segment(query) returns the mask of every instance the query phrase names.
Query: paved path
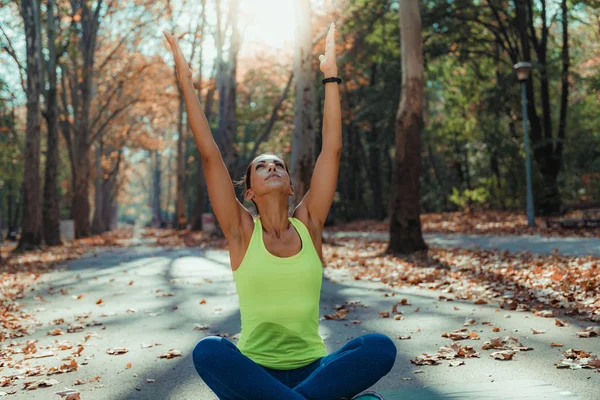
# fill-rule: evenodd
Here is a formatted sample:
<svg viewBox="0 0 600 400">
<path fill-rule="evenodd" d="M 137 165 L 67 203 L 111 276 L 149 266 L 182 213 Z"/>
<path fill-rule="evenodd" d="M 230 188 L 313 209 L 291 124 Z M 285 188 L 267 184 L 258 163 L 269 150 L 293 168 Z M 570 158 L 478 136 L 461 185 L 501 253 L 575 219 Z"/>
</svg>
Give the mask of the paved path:
<svg viewBox="0 0 600 400">
<path fill-rule="evenodd" d="M 240 330 L 239 305 L 226 251 L 174 250 L 139 246 L 134 248 L 101 249 L 78 260 L 69 262 L 66 267 L 43 276 L 35 291 L 29 291 L 23 301 L 26 310 L 37 314 L 41 324 L 32 336 L 39 340 L 38 348 L 51 344 L 57 339 L 76 344 L 89 332 L 98 334 L 85 342 L 78 371 L 49 377 L 61 382 L 57 386 L 24 393 L 20 382 L 17 394 L 10 399 L 59 399 L 55 392 L 66 387 L 80 389 L 82 400 L 194 399 L 211 400 L 217 399 L 195 373 L 190 356 L 196 342 L 206 335 L 220 333 L 238 334 Z M 399 351 L 393 370 L 372 388 L 380 391 L 403 390 L 413 393 L 435 387 L 470 387 L 474 384 L 495 384 L 506 390 L 517 380 L 535 381 L 577 394 L 582 400 L 596 397 L 600 374 L 591 370 L 559 370 L 552 365 L 561 359 L 561 351 L 572 347 L 600 354 L 599 338 L 579 338 L 574 334 L 591 324 L 568 318 L 570 326 L 559 328 L 554 325 L 554 319 L 534 317 L 531 313 L 499 311 L 492 305 L 475 305 L 463 301 L 438 302 L 440 292 L 413 288 L 389 288 L 380 282 L 356 281 L 343 270 L 326 270 L 322 288 L 320 332 L 329 352 L 337 350 L 352 338 L 371 332 L 383 333 L 394 339 Z M 466 317 L 476 319 L 473 329 L 481 335 L 482 341 L 469 341 L 481 354 L 481 359 L 467 359 L 464 366 L 450 367 L 446 363 L 436 366 L 414 366 L 409 360 L 423 353 L 433 353 L 452 342 L 440 334 L 462 328 Z M 487 338 L 509 334 L 518 337 L 524 345 L 534 347 L 534 351 L 519 353 L 513 361 L 495 361 L 480 347 Z M 90 325 L 84 331 L 56 337 L 45 334 L 54 327 L 48 324 L 59 317 L 69 323 L 83 313 L 92 313 L 85 319 Z M 322 315 L 334 313 L 334 306 L 347 301 L 360 301 L 366 308 L 359 307 L 349 313 L 347 321 L 325 320 Z M 403 296 L 413 305 L 401 308 L 406 319 L 381 318 L 378 312 L 387 311 Z M 60 359 L 71 352 L 63 351 L 56 357 L 28 361 L 32 364 L 61 365 Z M 184 356 L 168 360 L 156 358 L 170 349 L 181 350 Z M 123 355 L 106 355 L 106 349 L 125 346 L 130 351 Z M 100 375 L 99 382 L 73 386 L 77 379 L 89 380 Z M 192 329 L 195 323 L 210 326 L 205 332 Z M 546 334 L 533 336 L 530 328 L 546 330 Z M 485 320 L 502 329 L 493 334 L 491 325 L 482 325 Z M 564 343 L 564 349 L 550 347 L 551 342 Z M 411 340 L 398 340 L 397 335 L 411 335 Z M 0 375 L 10 374 L 13 370 L 4 367 Z M 142 348 L 143 344 L 162 344 L 151 348 Z M 425 373 L 413 374 L 416 369 L 422 369 Z M 73 298 L 80 294 L 85 294 L 79 301 Z M 351 320 L 361 320 L 362 324 L 352 324 Z M 67 324 L 57 326 L 66 332 Z M 147 383 L 146 379 L 154 379 L 155 383 Z M 127 363 L 133 363 L 130 369 L 125 368 Z M 16 354 L 15 362 L 23 358 Z M 385 292 L 396 296 L 384 297 Z M 199 304 L 204 297 L 206 304 Z"/>
<path fill-rule="evenodd" d="M 587 255 L 600 256 L 600 239 L 596 238 L 566 237 L 547 237 L 536 235 L 510 236 L 447 234 L 430 233 L 424 234 L 424 238 L 429 245 L 444 247 L 458 247 L 490 249 L 498 249 L 512 251 L 528 251 L 539 254 L 551 254 L 558 248 L 559 254 L 570 255 Z M 346 237 L 358 237 L 376 240 L 389 240 L 389 234 L 377 232 L 353 232 L 346 232 L 325 233 L 325 238 Z"/>
</svg>

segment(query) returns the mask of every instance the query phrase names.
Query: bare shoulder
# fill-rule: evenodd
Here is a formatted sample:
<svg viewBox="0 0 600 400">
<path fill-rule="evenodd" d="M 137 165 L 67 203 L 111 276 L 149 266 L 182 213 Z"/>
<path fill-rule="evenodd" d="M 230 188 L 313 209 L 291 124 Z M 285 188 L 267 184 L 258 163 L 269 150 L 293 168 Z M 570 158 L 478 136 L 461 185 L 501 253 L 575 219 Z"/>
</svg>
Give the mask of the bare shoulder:
<svg viewBox="0 0 600 400">
<path fill-rule="evenodd" d="M 254 220 L 252 215 L 242 204 L 238 202 L 238 206 L 240 209 L 240 228 L 237 234 L 228 239 L 231 267 L 234 272 L 240 265 L 248 248 L 254 229 Z"/>
<path fill-rule="evenodd" d="M 293 216 L 302 222 L 307 228 L 319 256 L 322 258 L 322 230 L 318 224 L 314 222 L 310 216 L 306 207 L 301 203 L 295 210 Z"/>
</svg>

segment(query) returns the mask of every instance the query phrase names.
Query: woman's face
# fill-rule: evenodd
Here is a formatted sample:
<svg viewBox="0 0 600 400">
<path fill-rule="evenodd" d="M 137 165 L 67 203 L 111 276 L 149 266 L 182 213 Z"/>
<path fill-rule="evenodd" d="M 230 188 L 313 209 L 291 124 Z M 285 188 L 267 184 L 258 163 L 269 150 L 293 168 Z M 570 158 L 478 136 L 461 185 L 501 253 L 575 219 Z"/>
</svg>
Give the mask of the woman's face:
<svg viewBox="0 0 600 400">
<path fill-rule="evenodd" d="M 273 191 L 284 192 L 289 195 L 293 195 L 293 189 L 291 188 L 290 177 L 284 163 L 279 157 L 272 155 L 261 155 L 254 160 L 251 164 L 250 173 L 250 179 L 251 187 L 248 191 L 258 196 Z"/>
</svg>

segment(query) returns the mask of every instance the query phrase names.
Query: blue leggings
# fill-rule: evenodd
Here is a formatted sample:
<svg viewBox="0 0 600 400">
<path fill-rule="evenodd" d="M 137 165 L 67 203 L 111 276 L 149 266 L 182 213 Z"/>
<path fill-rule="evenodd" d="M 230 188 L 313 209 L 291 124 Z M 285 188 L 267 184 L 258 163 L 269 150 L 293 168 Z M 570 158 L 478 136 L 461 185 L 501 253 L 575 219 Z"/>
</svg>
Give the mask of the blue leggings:
<svg viewBox="0 0 600 400">
<path fill-rule="evenodd" d="M 343 397 L 351 397 L 371 387 L 392 369 L 396 356 L 397 350 L 393 341 L 383 334 L 371 333 L 352 339 L 340 349 L 303 367 L 290 370 L 276 370 L 259 365 L 240 352 L 236 345 L 224 338 L 216 336 L 207 336 L 199 341 L 193 351 L 193 363 L 199 375 L 220 400 L 336 400 Z"/>
</svg>

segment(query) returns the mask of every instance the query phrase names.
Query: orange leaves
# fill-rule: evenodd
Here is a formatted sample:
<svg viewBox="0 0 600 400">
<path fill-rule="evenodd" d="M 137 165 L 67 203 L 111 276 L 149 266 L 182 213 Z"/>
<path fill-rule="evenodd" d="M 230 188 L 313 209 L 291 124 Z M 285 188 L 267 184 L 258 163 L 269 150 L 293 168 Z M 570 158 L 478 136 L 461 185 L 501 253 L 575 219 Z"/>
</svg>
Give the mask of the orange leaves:
<svg viewBox="0 0 600 400">
<path fill-rule="evenodd" d="M 341 320 L 346 320 L 347 316 L 350 311 L 354 311 L 356 307 L 366 308 L 367 307 L 359 302 L 361 301 L 347 301 L 342 305 L 334 305 L 334 309 L 337 310 L 332 314 L 328 315 L 324 315 L 323 318 L 327 320 L 334 320 L 332 319 Z M 389 318 L 389 312 L 388 315 Z"/>
<path fill-rule="evenodd" d="M 327 268 L 344 268 L 357 280 L 379 281 L 394 286 L 410 286 L 448 291 L 453 294 L 453 300 L 469 300 L 479 305 L 498 303 L 502 309 L 521 311 L 533 310 L 536 316 L 549 318 L 558 316 L 557 309 L 567 309 L 566 314 L 578 316 L 591 321 L 600 322 L 600 272 L 597 267 L 598 257 L 575 257 L 556 254 L 548 255 L 454 248 L 431 248 L 426 256 L 396 257 L 385 253 L 387 242 L 348 237 L 337 237 L 324 244 L 323 251 Z M 447 301 L 451 298 L 444 295 L 438 299 Z M 560 280 L 552 279 L 560 276 Z"/>
<path fill-rule="evenodd" d="M 76 390 L 72 389 L 67 389 L 67 390 L 56 392 L 56 394 L 62 397 L 65 397 L 65 400 L 80 400 L 80 392 Z"/>
<path fill-rule="evenodd" d="M 517 352 L 509 350 L 503 350 L 505 351 L 494 352 L 490 354 L 490 358 L 491 357 L 498 360 L 512 360 L 514 356 Z"/>
<path fill-rule="evenodd" d="M 533 350 L 533 348 L 522 345 L 517 338 L 508 336 L 501 337 L 491 338 L 482 345 L 482 350 L 488 350 L 492 349 L 501 350 L 528 351 Z"/>
<path fill-rule="evenodd" d="M 541 311 L 534 311 L 534 315 L 541 317 L 547 318 L 551 318 L 556 316 L 556 312 L 551 310 L 543 310 Z"/>
<path fill-rule="evenodd" d="M 477 333 L 473 331 L 474 332 L 468 332 L 468 328 L 462 328 L 449 333 L 444 333 L 440 336 L 454 340 L 466 340 L 464 339 L 478 340 L 480 339 Z"/>
<path fill-rule="evenodd" d="M 568 368 L 573 369 L 592 368 L 600 368 L 600 361 L 597 356 L 583 350 L 577 349 L 569 349 L 563 352 L 564 359 L 554 364 L 558 368 Z"/>
<path fill-rule="evenodd" d="M 479 353 L 471 346 L 466 346 L 454 343 L 449 346 L 444 346 L 440 347 L 437 353 L 430 355 L 425 353 L 410 360 L 410 362 L 416 365 L 434 365 L 438 364 L 443 360 L 450 360 L 450 365 L 455 366 L 464 365 L 464 362 L 458 362 L 454 359 L 461 358 L 479 358 Z"/>
<path fill-rule="evenodd" d="M 125 354 L 130 350 L 124 347 L 116 347 L 114 348 L 108 348 L 106 351 L 107 354 L 112 355 L 118 355 Z"/>
<path fill-rule="evenodd" d="M 172 359 L 173 358 L 182 356 L 182 352 L 178 350 L 172 349 L 169 350 L 169 351 L 165 353 L 158 356 L 158 358 Z"/>
<path fill-rule="evenodd" d="M 592 327 L 594 326 L 588 326 L 584 331 L 575 333 L 580 337 L 585 338 L 587 338 L 596 336 L 600 336 L 600 326 Z"/>
<path fill-rule="evenodd" d="M 48 387 L 56 385 L 60 382 L 54 379 L 41 379 L 43 380 L 33 381 L 27 381 L 23 382 L 24 387 L 22 387 L 26 390 L 35 390 L 41 387 Z"/>
</svg>

